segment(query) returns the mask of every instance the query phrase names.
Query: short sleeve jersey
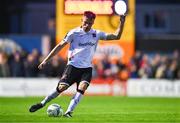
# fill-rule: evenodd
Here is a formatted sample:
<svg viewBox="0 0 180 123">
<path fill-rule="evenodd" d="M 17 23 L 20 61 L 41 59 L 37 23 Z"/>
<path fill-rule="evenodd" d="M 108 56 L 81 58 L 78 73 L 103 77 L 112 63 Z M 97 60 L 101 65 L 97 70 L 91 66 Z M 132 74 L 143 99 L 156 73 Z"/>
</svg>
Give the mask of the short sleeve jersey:
<svg viewBox="0 0 180 123">
<path fill-rule="evenodd" d="M 74 29 L 73 29 L 67 33 L 67 34 L 63 40 L 66 42 L 70 43 L 70 47 L 68 51 L 68 65 L 72 65 L 78 68 L 85 68 L 92 67 L 92 59 L 94 54 L 96 50 L 97 44 L 99 40 L 103 40 L 106 39 L 107 35 L 106 33 L 101 31 L 92 29 L 88 32 L 85 32 L 82 28 L 78 27 Z"/>
</svg>

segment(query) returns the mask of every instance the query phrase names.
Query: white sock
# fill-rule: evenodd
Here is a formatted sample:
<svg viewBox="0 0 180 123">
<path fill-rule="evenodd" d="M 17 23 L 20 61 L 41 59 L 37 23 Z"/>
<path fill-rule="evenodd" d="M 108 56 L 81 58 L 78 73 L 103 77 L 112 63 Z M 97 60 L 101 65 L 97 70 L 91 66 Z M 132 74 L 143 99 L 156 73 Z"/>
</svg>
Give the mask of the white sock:
<svg viewBox="0 0 180 123">
<path fill-rule="evenodd" d="M 54 90 L 54 91 L 44 98 L 43 102 L 42 100 L 41 103 L 44 107 L 46 104 L 47 103 L 58 96 L 60 93 L 56 90 Z"/>
<path fill-rule="evenodd" d="M 72 99 L 71 100 L 67 110 L 66 113 L 68 112 L 72 112 L 77 105 L 80 101 L 81 97 L 83 96 L 80 92 L 76 92 L 76 93 Z"/>
</svg>

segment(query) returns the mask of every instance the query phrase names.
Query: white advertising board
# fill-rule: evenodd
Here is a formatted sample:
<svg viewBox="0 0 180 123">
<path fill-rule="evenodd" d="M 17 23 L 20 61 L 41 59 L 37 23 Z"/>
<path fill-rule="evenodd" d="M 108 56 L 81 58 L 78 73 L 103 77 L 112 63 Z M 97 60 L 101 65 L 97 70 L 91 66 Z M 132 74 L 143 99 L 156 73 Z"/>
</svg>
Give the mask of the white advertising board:
<svg viewBox="0 0 180 123">
<path fill-rule="evenodd" d="M 167 97 L 180 97 L 180 81 L 173 81 L 167 80 L 161 79 L 163 80 L 157 79 L 132 79 L 128 81 L 127 86 L 127 95 L 130 96 L 150 96 Z"/>
<path fill-rule="evenodd" d="M 0 96 L 45 96 L 55 89 L 56 89 L 57 85 L 59 80 L 58 79 L 38 78 L 1 78 L 0 81 Z M 118 83 L 114 82 L 113 84 L 106 83 L 100 84 L 91 83 L 87 90 L 85 94 L 90 95 L 119 95 L 124 94 L 123 90 L 126 90 Z M 61 94 L 63 94 L 67 95 L 74 94 L 76 91 L 76 84 L 74 84 Z"/>
</svg>

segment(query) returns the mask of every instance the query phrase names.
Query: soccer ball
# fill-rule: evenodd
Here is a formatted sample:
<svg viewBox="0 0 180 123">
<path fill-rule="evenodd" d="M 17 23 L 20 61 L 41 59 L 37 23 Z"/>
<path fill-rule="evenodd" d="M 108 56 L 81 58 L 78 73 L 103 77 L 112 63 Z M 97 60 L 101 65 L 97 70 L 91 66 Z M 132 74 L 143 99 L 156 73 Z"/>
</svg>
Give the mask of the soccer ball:
<svg viewBox="0 0 180 123">
<path fill-rule="evenodd" d="M 52 104 L 48 106 L 47 111 L 48 116 L 53 117 L 59 117 L 63 115 L 63 110 L 59 104 Z"/>
</svg>

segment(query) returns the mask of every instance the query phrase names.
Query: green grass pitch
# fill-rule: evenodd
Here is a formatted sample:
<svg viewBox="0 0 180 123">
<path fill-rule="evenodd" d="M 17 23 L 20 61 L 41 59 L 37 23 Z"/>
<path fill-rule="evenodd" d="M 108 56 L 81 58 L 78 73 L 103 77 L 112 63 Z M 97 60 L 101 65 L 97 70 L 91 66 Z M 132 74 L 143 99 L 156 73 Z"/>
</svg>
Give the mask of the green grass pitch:
<svg viewBox="0 0 180 123">
<path fill-rule="evenodd" d="M 57 98 L 49 103 L 42 109 L 34 113 L 29 113 L 28 110 L 29 106 L 43 99 L 43 97 L 25 97 L 19 98 L 14 97 L 10 98 L 6 97 L 0 97 L 0 122 L 6 123 L 10 122 L 17 123 L 26 123 L 24 122 L 31 123 L 40 123 L 38 122 L 45 123 L 67 123 L 65 122 L 72 123 L 116 123 L 131 122 L 142 123 L 149 122 L 147 123 L 153 122 L 160 123 L 158 122 L 165 123 L 180 123 L 180 98 L 154 98 L 132 97 L 134 98 L 126 97 L 121 97 L 99 96 L 85 96 L 81 101 L 78 106 L 75 110 L 73 114 L 73 118 L 68 119 L 63 117 L 48 117 L 46 113 L 47 106 L 52 103 L 57 103 L 62 106 L 64 111 L 67 107 L 71 98 L 70 96 L 62 96 Z"/>
</svg>

